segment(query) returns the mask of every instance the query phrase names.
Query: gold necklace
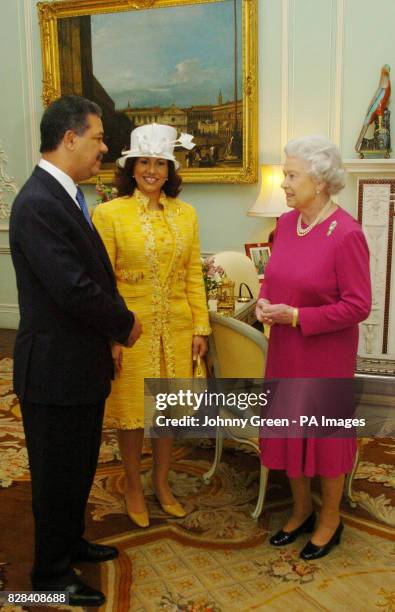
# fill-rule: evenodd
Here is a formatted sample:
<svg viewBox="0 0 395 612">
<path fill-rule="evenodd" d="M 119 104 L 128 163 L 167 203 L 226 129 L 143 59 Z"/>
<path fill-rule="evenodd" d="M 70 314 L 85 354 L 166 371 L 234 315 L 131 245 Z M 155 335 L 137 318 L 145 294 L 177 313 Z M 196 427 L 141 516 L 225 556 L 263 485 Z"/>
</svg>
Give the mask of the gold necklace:
<svg viewBox="0 0 395 612">
<path fill-rule="evenodd" d="M 300 213 L 298 217 L 297 224 L 297 235 L 301 237 L 307 235 L 321 220 L 331 207 L 332 202 L 330 198 L 328 201 L 314 220 L 306 228 L 302 228 L 302 214 Z"/>
</svg>

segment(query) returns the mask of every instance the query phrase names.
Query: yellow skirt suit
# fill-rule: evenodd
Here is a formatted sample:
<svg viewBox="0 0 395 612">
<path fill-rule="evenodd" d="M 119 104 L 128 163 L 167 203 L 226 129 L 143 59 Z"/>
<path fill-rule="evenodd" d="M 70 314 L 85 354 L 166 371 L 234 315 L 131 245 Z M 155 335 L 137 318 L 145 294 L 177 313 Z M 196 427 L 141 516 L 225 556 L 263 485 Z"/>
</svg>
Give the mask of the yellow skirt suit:
<svg viewBox="0 0 395 612">
<path fill-rule="evenodd" d="M 144 378 L 190 378 L 192 374 L 192 335 L 209 335 L 210 331 L 200 256 L 197 216 L 192 206 L 176 198 L 171 198 L 162 193 L 160 200 L 164 211 L 153 211 L 148 208 L 148 199 L 137 188 L 132 196 L 124 196 L 99 205 L 94 212 L 93 221 L 105 245 L 115 273 L 118 289 L 129 309 L 135 312 L 142 323 L 143 333 L 133 348 L 124 348 L 122 369 L 113 382 L 111 392 L 106 404 L 105 422 L 107 426 L 122 429 L 144 428 Z"/>
</svg>

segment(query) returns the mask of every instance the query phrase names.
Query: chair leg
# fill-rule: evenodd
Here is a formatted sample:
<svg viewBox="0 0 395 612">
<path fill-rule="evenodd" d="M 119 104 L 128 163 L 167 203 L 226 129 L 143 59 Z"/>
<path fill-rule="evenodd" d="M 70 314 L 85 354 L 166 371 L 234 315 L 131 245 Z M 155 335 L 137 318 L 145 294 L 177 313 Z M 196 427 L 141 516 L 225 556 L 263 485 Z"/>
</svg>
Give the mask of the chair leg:
<svg viewBox="0 0 395 612">
<path fill-rule="evenodd" d="M 216 437 L 215 454 L 214 461 L 210 469 L 204 474 L 203 474 L 202 478 L 205 484 L 209 484 L 219 465 L 221 459 L 223 447 L 223 435 L 222 431 L 220 427 L 217 428 Z"/>
<path fill-rule="evenodd" d="M 262 511 L 263 506 L 265 498 L 268 480 L 269 470 L 261 464 L 259 484 L 259 493 L 257 503 L 255 508 L 251 515 L 252 519 L 258 519 Z"/>
<path fill-rule="evenodd" d="M 360 456 L 358 448 L 357 450 L 353 468 L 351 472 L 346 476 L 345 483 L 345 496 L 348 502 L 353 509 L 357 506 L 353 491 L 353 480 L 358 468 Z"/>
</svg>

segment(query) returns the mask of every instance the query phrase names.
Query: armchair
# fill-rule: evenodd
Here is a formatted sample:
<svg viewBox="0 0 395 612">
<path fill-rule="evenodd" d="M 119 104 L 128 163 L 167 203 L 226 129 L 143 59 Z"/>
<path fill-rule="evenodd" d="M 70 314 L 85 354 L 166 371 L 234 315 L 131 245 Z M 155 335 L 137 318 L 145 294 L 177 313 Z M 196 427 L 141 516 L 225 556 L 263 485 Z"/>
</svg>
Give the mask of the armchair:
<svg viewBox="0 0 395 612">
<path fill-rule="evenodd" d="M 217 378 L 246 378 L 251 379 L 263 377 L 264 373 L 267 349 L 267 340 L 262 333 L 245 323 L 232 318 L 222 316 L 210 311 L 210 319 L 212 334 L 209 340 L 209 346 L 210 354 L 213 364 L 214 373 Z M 224 435 L 240 443 L 251 447 L 259 456 L 259 440 L 255 437 L 247 437 L 246 432 L 247 428 L 242 431 L 236 426 L 227 426 L 223 428 L 218 427 L 216 433 L 216 441 L 214 462 L 208 472 L 203 475 L 203 479 L 206 483 L 210 482 L 218 467 L 221 459 Z M 266 491 L 268 476 L 268 469 L 261 465 L 260 472 L 259 494 L 256 506 L 251 515 L 254 519 L 258 518 L 262 510 Z M 222 406 L 219 410 L 220 417 L 229 418 L 235 415 L 227 408 Z M 253 428 L 250 436 L 256 436 L 256 432 Z"/>
</svg>

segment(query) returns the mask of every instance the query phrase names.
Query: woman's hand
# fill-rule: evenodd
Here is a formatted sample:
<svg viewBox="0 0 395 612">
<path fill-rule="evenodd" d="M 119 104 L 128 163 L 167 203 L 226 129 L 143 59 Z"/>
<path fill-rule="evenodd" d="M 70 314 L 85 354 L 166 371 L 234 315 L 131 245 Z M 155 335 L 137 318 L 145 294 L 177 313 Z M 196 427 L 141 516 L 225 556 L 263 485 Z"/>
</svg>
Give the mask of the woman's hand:
<svg viewBox="0 0 395 612">
<path fill-rule="evenodd" d="M 256 304 L 255 313 L 257 320 L 262 323 L 269 325 L 270 324 L 266 315 L 266 305 L 270 305 L 270 301 L 264 298 L 260 298 L 257 302 Z"/>
<path fill-rule="evenodd" d="M 123 350 L 122 345 L 116 344 L 112 344 L 111 351 L 115 370 L 118 374 L 121 371 L 122 367 Z"/>
<path fill-rule="evenodd" d="M 192 351 L 192 357 L 194 362 L 196 360 L 198 355 L 203 358 L 206 353 L 208 348 L 207 340 L 205 336 L 195 335 L 193 336 Z"/>
<path fill-rule="evenodd" d="M 283 304 L 271 304 L 266 300 L 260 300 L 258 301 L 256 309 L 256 314 L 259 321 L 267 325 L 280 324 L 292 324 L 293 320 L 293 307 Z"/>
</svg>

